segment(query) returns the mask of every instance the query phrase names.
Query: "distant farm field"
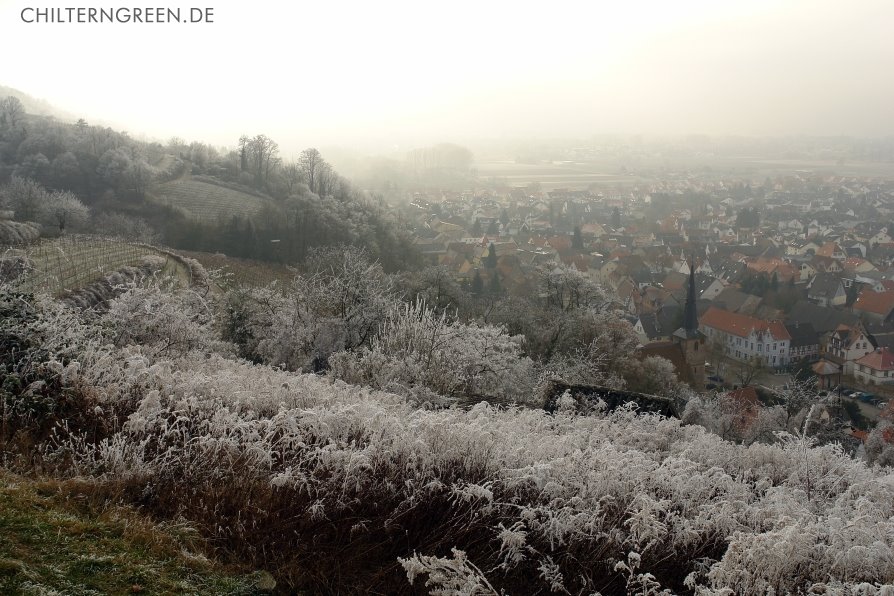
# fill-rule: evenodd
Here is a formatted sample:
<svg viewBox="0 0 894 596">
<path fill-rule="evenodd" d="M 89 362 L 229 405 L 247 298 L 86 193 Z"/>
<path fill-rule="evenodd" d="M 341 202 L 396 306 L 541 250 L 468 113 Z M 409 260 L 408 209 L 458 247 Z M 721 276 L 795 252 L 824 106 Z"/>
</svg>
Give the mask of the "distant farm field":
<svg viewBox="0 0 894 596">
<path fill-rule="evenodd" d="M 161 251 L 151 247 L 103 238 L 68 236 L 42 242 L 20 249 L 8 249 L 1 255 L 7 258 L 22 256 L 28 260 L 29 270 L 17 280 L 18 287 L 25 292 L 46 292 L 57 296 L 67 291 L 79 289 L 123 267 L 139 265 L 145 257 L 153 255 L 165 258 L 166 264 L 163 271 L 189 280 L 189 274 L 181 264 Z"/>
<path fill-rule="evenodd" d="M 245 217 L 257 214 L 268 199 L 245 192 L 190 178 L 171 181 L 160 185 L 153 190 L 155 200 L 164 204 L 181 208 L 198 220 L 209 223 L 226 220 L 233 216 Z"/>
<path fill-rule="evenodd" d="M 592 185 L 609 185 L 628 186 L 641 182 L 642 178 L 620 172 L 618 165 L 590 162 L 558 162 L 529 164 L 510 161 L 487 161 L 476 163 L 478 178 L 483 181 L 492 180 L 502 182 L 510 186 L 525 186 L 532 183 L 538 183 L 546 190 L 560 188 L 585 189 Z"/>
<path fill-rule="evenodd" d="M 479 180 L 496 182 L 514 186 L 525 186 L 532 183 L 539 183 L 545 191 L 560 188 L 583 189 L 590 187 L 623 187 L 652 182 L 685 175 L 694 175 L 707 179 L 730 176 L 760 181 L 765 178 L 808 173 L 824 175 L 894 179 L 894 163 L 797 159 L 764 159 L 753 156 L 679 155 L 669 153 L 665 156 L 639 156 L 626 159 L 622 157 L 600 160 L 543 162 L 539 163 L 520 163 L 510 160 L 485 160 L 475 164 Z"/>
</svg>

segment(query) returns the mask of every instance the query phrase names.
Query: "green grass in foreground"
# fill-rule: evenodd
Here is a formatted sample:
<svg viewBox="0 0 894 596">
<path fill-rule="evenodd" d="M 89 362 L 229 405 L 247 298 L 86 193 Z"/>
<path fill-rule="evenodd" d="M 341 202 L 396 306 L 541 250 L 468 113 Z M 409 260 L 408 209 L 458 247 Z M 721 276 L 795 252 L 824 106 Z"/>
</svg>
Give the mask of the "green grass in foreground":
<svg viewBox="0 0 894 596">
<path fill-rule="evenodd" d="M 0 594 L 256 594 L 255 577 L 230 575 L 193 550 L 199 540 L 188 527 L 175 525 L 158 526 L 129 508 L 111 507 L 102 512 L 92 511 L 86 500 L 61 490 L 58 483 L 33 482 L 0 470 Z"/>
</svg>

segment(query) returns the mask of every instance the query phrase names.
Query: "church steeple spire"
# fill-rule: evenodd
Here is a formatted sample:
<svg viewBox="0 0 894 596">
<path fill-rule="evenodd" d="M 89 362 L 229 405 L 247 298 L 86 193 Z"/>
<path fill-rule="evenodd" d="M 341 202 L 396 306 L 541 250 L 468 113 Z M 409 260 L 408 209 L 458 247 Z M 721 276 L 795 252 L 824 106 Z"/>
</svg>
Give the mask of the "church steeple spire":
<svg viewBox="0 0 894 596">
<path fill-rule="evenodd" d="M 691 257 L 690 264 L 690 272 L 687 297 L 685 305 L 683 327 L 688 332 L 696 332 L 698 329 L 698 324 L 696 308 L 696 285 L 695 281 L 696 269 L 695 259 Z"/>
<path fill-rule="evenodd" d="M 684 308 L 683 319 L 683 325 L 673 335 L 678 338 L 683 339 L 693 339 L 699 337 L 697 312 L 696 307 L 696 296 L 695 271 L 696 267 L 695 258 L 691 257 L 689 263 L 690 275 L 689 275 L 687 296 Z"/>
<path fill-rule="evenodd" d="M 682 352 L 684 361 L 691 372 L 691 385 L 698 391 L 702 391 L 704 387 L 705 371 L 705 356 L 699 346 L 703 346 L 705 337 L 698 329 L 698 321 L 696 305 L 696 262 L 693 254 L 689 263 L 690 273 L 688 283 L 688 291 L 683 316 L 683 325 L 673 333 L 672 338 L 673 342 L 678 345 Z"/>
</svg>

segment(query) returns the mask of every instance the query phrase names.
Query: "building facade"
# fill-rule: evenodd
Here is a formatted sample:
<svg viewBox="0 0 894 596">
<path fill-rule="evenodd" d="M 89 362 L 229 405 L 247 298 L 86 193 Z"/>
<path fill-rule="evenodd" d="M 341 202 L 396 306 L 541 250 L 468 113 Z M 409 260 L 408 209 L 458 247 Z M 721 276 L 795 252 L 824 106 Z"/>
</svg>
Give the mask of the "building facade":
<svg viewBox="0 0 894 596">
<path fill-rule="evenodd" d="M 728 357 L 745 362 L 756 362 L 771 368 L 780 368 L 790 365 L 790 335 L 781 321 L 767 321 L 742 314 L 729 312 L 712 306 L 700 319 L 700 328 L 713 347 L 721 349 Z"/>
</svg>

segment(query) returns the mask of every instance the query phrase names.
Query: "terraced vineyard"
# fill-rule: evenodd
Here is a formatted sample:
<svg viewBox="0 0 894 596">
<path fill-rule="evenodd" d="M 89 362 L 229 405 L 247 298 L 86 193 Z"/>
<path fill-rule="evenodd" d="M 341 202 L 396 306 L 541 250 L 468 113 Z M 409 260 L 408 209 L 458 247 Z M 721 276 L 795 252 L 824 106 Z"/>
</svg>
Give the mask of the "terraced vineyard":
<svg viewBox="0 0 894 596">
<path fill-rule="evenodd" d="M 153 193 L 157 201 L 164 204 L 182 208 L 198 220 L 214 223 L 222 218 L 227 219 L 233 215 L 250 216 L 259 212 L 266 200 L 262 197 L 191 178 L 186 178 L 165 183 L 158 186 Z"/>
<path fill-rule="evenodd" d="M 109 273 L 128 265 L 137 265 L 147 256 L 153 255 L 165 258 L 166 262 L 163 272 L 189 279 L 189 273 L 184 271 L 183 265 L 163 251 L 149 246 L 96 237 L 68 236 L 38 243 L 25 248 L 7 250 L 2 254 L 5 258 L 23 256 L 29 261 L 29 271 L 19 278 L 18 287 L 26 292 L 43 291 L 57 296 L 68 290 L 79 289 Z"/>
</svg>

